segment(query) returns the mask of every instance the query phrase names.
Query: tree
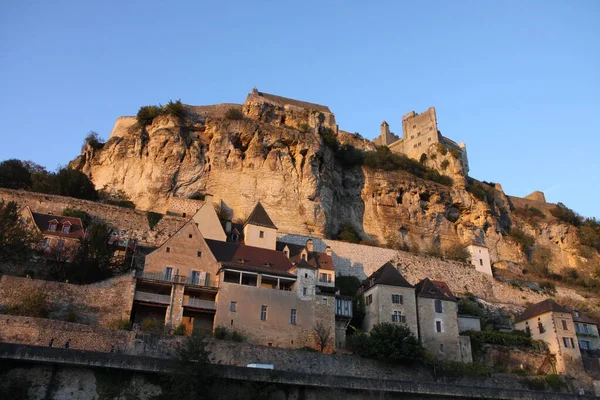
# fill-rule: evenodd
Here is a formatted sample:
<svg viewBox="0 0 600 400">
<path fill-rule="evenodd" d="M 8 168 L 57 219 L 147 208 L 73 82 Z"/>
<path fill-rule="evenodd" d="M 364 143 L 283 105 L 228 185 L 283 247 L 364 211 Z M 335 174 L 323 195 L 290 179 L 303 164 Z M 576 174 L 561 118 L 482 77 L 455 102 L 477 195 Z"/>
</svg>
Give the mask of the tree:
<svg viewBox="0 0 600 400">
<path fill-rule="evenodd" d="M 65 196 L 91 200 L 97 200 L 98 195 L 93 184 L 85 174 L 76 170 L 68 168 L 60 168 L 57 174 L 58 185 L 59 189 L 58 194 Z"/>
<path fill-rule="evenodd" d="M 108 245 L 109 233 L 109 227 L 103 223 L 98 222 L 91 225 L 86 232 L 86 237 L 80 241 L 80 245 L 76 255 L 67 275 L 67 279 L 81 283 L 90 283 L 105 279 L 115 274 L 123 272 L 127 266 L 123 265 L 113 265 L 112 260 L 113 249 Z"/>
<path fill-rule="evenodd" d="M 317 344 L 321 353 L 323 353 L 329 344 L 331 339 L 331 327 L 326 325 L 322 321 L 318 321 L 313 329 L 315 336 Z"/>
<path fill-rule="evenodd" d="M 82 152 L 84 151 L 87 146 L 89 146 L 93 148 L 94 149 L 102 149 L 105 143 L 96 132 L 92 131 L 91 130 L 84 140 L 84 142 L 82 146 Z"/>
<path fill-rule="evenodd" d="M 344 241 L 352 243 L 359 243 L 360 241 L 360 236 L 358 233 L 350 223 L 344 223 L 340 232 L 338 235 L 338 239 L 342 241 Z"/>
<path fill-rule="evenodd" d="M 78 252 L 78 245 L 70 241 L 66 241 L 68 242 L 55 244 L 44 249 L 44 254 L 46 258 L 46 263 L 48 267 L 48 272 L 51 278 L 57 280 L 62 281 L 68 279 L 70 263 L 76 256 Z"/>
<path fill-rule="evenodd" d="M 470 254 L 466 248 L 459 244 L 453 244 L 445 250 L 444 255 L 447 259 L 463 262 L 467 262 L 467 259 L 470 258 Z"/>
<path fill-rule="evenodd" d="M 388 323 L 381 323 L 374 326 L 369 334 L 358 333 L 356 340 L 351 341 L 351 348 L 361 356 L 395 364 L 410 364 L 422 358 L 424 354 L 424 349 L 408 326 L 404 325 Z"/>
<path fill-rule="evenodd" d="M 9 159 L 0 163 L 0 187 L 3 187 L 13 189 L 25 189 L 30 188 L 32 183 L 31 178 L 31 174 L 25 166 L 23 162 L 17 159 Z"/>
<path fill-rule="evenodd" d="M 5 202 L 0 199 L 0 261 L 23 262 L 33 253 L 35 247 L 42 239 L 40 234 L 27 226 L 21 223 L 17 205 L 15 202 Z"/>
<path fill-rule="evenodd" d="M 167 377 L 163 390 L 163 394 L 158 398 L 162 400 L 170 399 L 183 400 L 209 399 L 214 398 L 211 389 L 215 382 L 215 374 L 211 368 L 209 358 L 210 352 L 206 350 L 206 341 L 204 337 L 197 335 L 193 335 L 186 338 L 176 351 L 177 360 L 177 364 L 172 374 Z"/>
</svg>

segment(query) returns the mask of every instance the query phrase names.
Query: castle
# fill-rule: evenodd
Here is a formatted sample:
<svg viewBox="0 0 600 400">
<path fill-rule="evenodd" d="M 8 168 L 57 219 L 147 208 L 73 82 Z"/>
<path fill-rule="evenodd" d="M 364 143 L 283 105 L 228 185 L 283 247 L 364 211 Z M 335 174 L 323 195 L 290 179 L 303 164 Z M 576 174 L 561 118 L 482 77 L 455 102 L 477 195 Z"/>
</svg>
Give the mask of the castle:
<svg viewBox="0 0 600 400">
<path fill-rule="evenodd" d="M 459 152 L 465 174 L 468 174 L 469 168 L 466 147 L 465 143 L 458 144 L 454 141 L 442 135 L 437 127 L 437 119 L 434 107 L 431 107 L 419 115 L 414 110 L 403 116 L 402 125 L 403 137 L 401 138 L 390 131 L 389 124 L 384 120 L 380 127 L 380 136 L 372 141 L 379 146 L 387 146 L 394 152 L 404 154 L 415 159 L 419 159 L 429 146 L 436 143 L 440 143 L 451 151 Z"/>
</svg>

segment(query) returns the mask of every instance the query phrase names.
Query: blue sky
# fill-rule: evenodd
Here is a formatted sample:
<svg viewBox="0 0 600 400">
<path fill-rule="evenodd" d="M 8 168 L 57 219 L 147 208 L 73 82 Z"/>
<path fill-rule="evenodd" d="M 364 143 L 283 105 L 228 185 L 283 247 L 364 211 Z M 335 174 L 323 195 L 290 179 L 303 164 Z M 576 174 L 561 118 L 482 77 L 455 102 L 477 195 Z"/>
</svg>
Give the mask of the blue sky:
<svg viewBox="0 0 600 400">
<path fill-rule="evenodd" d="M 373 139 L 382 120 L 386 119 L 394 132 L 400 133 L 402 115 L 436 106 L 440 132 L 454 140 L 467 143 L 472 177 L 501 183 L 507 194 L 522 196 L 534 190 L 544 190 L 549 201 L 563 202 L 583 215 L 600 217 L 600 128 L 600 2 L 563 0 L 517 1 L 236 1 L 114 1 L 93 2 L 59 1 L 6 2 L 0 14 L 0 159 L 15 158 L 32 160 L 53 169 L 77 156 L 84 136 L 92 129 L 106 139 L 117 116 L 135 114 L 140 106 L 181 98 L 184 103 L 198 105 L 228 102 L 242 103 L 251 88 L 330 106 L 341 128 Z"/>
</svg>

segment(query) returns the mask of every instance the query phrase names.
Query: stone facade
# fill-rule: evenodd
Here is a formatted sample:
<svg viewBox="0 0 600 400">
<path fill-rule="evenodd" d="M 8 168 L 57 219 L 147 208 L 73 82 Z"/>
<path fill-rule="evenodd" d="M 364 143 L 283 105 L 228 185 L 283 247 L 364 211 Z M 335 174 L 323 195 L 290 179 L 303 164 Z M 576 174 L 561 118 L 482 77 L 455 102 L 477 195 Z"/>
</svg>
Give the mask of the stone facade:
<svg viewBox="0 0 600 400">
<path fill-rule="evenodd" d="M 258 247 L 267 249 L 272 250 L 276 250 L 277 233 L 277 229 L 261 226 L 251 224 L 247 223 L 249 224 L 244 225 L 244 243 L 249 246 Z"/>
<path fill-rule="evenodd" d="M 195 222 L 204 238 L 222 241 L 226 241 L 227 236 L 225 232 L 212 202 L 212 196 L 207 195 L 203 204 L 192 217 L 193 221 Z"/>
<path fill-rule="evenodd" d="M 531 332 L 531 337 L 537 340 L 541 340 L 547 343 L 549 351 L 556 356 L 556 366 L 558 374 L 572 374 L 582 370 L 581 354 L 579 349 L 578 342 L 571 314 L 567 312 L 559 312 L 553 311 L 534 316 L 531 318 L 515 322 L 515 329 Z"/>
<path fill-rule="evenodd" d="M 522 369 L 531 372 L 536 373 L 544 366 L 549 354 L 549 350 L 538 350 L 527 348 L 511 347 L 496 345 L 484 344 L 480 352 L 478 352 L 475 361 L 489 365 L 499 365 L 507 368 L 510 370 L 517 370 Z M 553 373 L 550 368 L 543 373 Z"/>
<path fill-rule="evenodd" d="M 49 318 L 64 319 L 71 311 L 75 314 L 79 322 L 93 325 L 110 326 L 115 320 L 124 319 L 129 319 L 133 302 L 134 292 L 134 277 L 130 274 L 126 274 L 89 285 L 79 285 L 50 281 L 38 280 L 2 275 L 0 279 L 0 305 L 6 307 L 20 302 L 23 295 L 36 292 L 44 293 L 50 309 Z"/>
<path fill-rule="evenodd" d="M 419 326 L 419 336 L 421 341 L 425 348 L 440 358 L 461 361 L 459 334 L 457 316 L 457 302 L 438 300 L 430 298 L 418 297 L 417 303 Z M 441 301 L 442 305 L 442 312 L 436 312 L 435 301 Z"/>
<path fill-rule="evenodd" d="M 476 244 L 472 244 L 466 247 L 470 255 L 470 261 L 477 271 L 481 272 L 493 277 L 490 259 L 489 252 L 487 247 Z"/>
<path fill-rule="evenodd" d="M 329 350 L 334 349 L 334 337 L 335 333 L 334 316 L 335 298 L 331 296 L 324 296 L 318 295 L 306 300 L 302 299 L 293 291 L 289 291 L 242 285 L 231 283 L 221 282 L 217 298 L 217 309 L 215 319 L 215 327 L 222 326 L 239 332 L 253 343 L 286 348 L 316 347 L 315 328 L 319 322 L 330 331 Z M 265 311 L 263 315 L 263 306 Z"/>
<path fill-rule="evenodd" d="M 369 332 L 374 325 L 381 323 L 403 323 L 407 325 L 418 339 L 419 337 L 417 315 L 417 308 L 414 288 L 407 288 L 403 287 L 382 285 L 378 284 L 366 290 L 363 294 L 365 296 L 365 317 L 363 321 L 363 330 Z M 392 300 L 392 295 L 398 295 L 402 297 L 400 303 L 395 304 Z M 399 312 L 401 314 L 397 322 L 392 319 L 395 312 Z M 366 300 L 370 296 L 370 300 Z"/>
</svg>

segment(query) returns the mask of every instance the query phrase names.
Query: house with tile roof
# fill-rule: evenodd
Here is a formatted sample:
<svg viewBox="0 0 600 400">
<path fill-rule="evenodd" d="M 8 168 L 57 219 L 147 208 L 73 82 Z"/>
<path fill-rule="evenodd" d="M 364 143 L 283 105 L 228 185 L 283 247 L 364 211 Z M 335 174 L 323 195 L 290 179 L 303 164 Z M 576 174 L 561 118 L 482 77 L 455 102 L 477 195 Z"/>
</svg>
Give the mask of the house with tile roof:
<svg viewBox="0 0 600 400">
<path fill-rule="evenodd" d="M 426 278 L 416 284 L 415 288 L 417 299 L 417 306 L 419 337 L 423 346 L 439 358 L 460 361 L 466 358 L 470 358 L 470 350 L 468 355 L 461 354 L 461 342 L 459 336 L 457 309 L 457 302 L 456 298 L 445 282 L 435 281 Z"/>
<path fill-rule="evenodd" d="M 256 205 L 243 226 L 244 244 L 250 246 L 258 247 L 276 251 L 277 228 L 269 216 L 264 207 L 259 201 Z"/>
<path fill-rule="evenodd" d="M 557 373 L 564 374 L 568 371 L 571 374 L 576 371 L 583 369 L 577 334 L 571 312 L 567 308 L 562 306 L 551 299 L 548 299 L 528 307 L 517 317 L 514 324 L 516 329 L 528 332 L 533 339 L 541 340 L 547 343 L 550 353 L 555 356 Z"/>
<path fill-rule="evenodd" d="M 60 216 L 49 214 L 45 214 L 32 211 L 30 207 L 26 206 L 20 211 L 20 223 L 28 226 L 41 234 L 43 238 L 40 247 L 46 257 L 50 257 L 58 252 L 64 252 L 67 261 L 74 257 L 77 249 L 79 248 L 80 242 L 85 236 L 85 231 L 82 220 L 76 217 Z"/>
<path fill-rule="evenodd" d="M 577 337 L 578 339 L 580 351 L 584 355 L 596 353 L 600 353 L 600 340 L 598 326 L 599 322 L 587 316 L 578 310 L 572 308 L 571 312 Z"/>
<path fill-rule="evenodd" d="M 388 323 L 403 324 L 407 325 L 418 339 L 419 337 L 417 314 L 417 307 L 414 286 L 409 283 L 392 263 L 388 262 L 381 267 L 368 277 L 361 285 L 359 289 L 359 294 L 363 295 L 365 299 L 365 315 L 363 322 L 362 329 L 367 332 L 371 330 L 373 326 L 384 322 Z"/>
</svg>

